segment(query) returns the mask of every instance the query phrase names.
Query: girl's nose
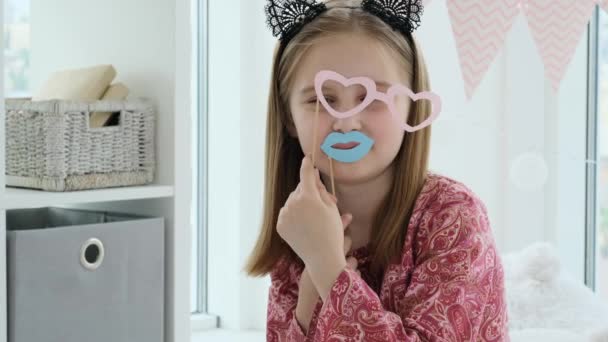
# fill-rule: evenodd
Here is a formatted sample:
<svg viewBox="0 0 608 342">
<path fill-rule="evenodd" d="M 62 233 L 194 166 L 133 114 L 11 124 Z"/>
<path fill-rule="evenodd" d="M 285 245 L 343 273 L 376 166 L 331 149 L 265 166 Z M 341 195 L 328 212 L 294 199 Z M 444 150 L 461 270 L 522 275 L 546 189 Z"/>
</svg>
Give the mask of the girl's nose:
<svg viewBox="0 0 608 342">
<path fill-rule="evenodd" d="M 344 133 L 349 132 L 355 130 L 361 130 L 360 114 L 356 114 L 346 118 L 334 118 L 332 127 L 334 131 L 339 131 Z"/>
<path fill-rule="evenodd" d="M 350 94 L 346 94 L 348 95 L 343 96 L 339 99 L 338 103 L 333 104 L 337 110 L 341 112 L 346 112 L 359 105 L 363 101 L 363 97 L 355 94 L 356 95 Z"/>
</svg>

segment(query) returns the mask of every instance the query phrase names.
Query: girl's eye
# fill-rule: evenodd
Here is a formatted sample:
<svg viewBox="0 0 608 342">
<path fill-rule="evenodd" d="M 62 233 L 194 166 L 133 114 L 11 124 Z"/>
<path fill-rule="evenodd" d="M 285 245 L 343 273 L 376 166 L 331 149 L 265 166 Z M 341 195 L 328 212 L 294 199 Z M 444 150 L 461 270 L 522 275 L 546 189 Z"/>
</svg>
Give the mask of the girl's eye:
<svg viewBox="0 0 608 342">
<path fill-rule="evenodd" d="M 305 103 L 310 104 L 315 104 L 317 101 L 317 97 L 315 97 L 310 99 Z M 331 97 L 326 97 L 326 101 L 329 103 L 334 103 L 335 101 L 335 99 Z M 366 96 L 362 96 L 358 98 L 360 102 L 364 102 L 366 98 Z"/>
<path fill-rule="evenodd" d="M 306 103 L 313 104 L 317 102 L 317 98 L 316 97 L 311 99 Z M 333 103 L 334 101 L 334 99 L 329 97 L 326 97 L 326 101 L 329 103 Z"/>
</svg>

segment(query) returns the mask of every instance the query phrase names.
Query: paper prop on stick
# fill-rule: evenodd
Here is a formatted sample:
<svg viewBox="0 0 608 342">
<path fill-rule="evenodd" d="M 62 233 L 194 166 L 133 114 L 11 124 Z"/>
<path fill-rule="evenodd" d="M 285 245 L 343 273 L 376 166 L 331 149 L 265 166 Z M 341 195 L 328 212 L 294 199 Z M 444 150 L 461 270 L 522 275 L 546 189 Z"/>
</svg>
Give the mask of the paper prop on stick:
<svg viewBox="0 0 608 342">
<path fill-rule="evenodd" d="M 428 91 L 416 93 L 402 84 L 393 84 L 385 94 L 377 90 L 375 81 L 367 77 L 359 77 L 347 78 L 336 72 L 328 70 L 321 70 L 315 77 L 315 91 L 317 96 L 314 125 L 312 156 L 313 166 L 315 162 L 315 154 L 317 143 L 317 133 L 319 109 L 320 102 L 331 116 L 338 118 L 346 118 L 360 113 L 376 100 L 384 102 L 395 119 L 406 132 L 414 132 L 431 124 L 437 117 L 441 110 L 441 101 L 438 95 Z M 335 190 L 332 159 L 347 163 L 354 163 L 364 158 L 371 149 L 374 143 L 373 139 L 358 131 L 344 133 L 332 132 L 325 139 L 321 148 L 329 158 L 332 192 L 335 196 Z M 323 85 L 329 81 L 335 81 L 346 87 L 357 85 L 364 87 L 366 91 L 365 97 L 361 103 L 346 112 L 337 111 L 329 104 L 323 92 Z M 431 113 L 424 121 L 414 126 L 407 123 L 407 118 L 403 121 L 396 103 L 398 95 L 407 95 L 412 101 L 427 100 L 431 103 Z"/>
<path fill-rule="evenodd" d="M 393 84 L 386 93 L 378 92 L 375 81 L 367 77 L 356 77 L 348 79 L 336 72 L 328 70 L 322 70 L 315 76 L 315 89 L 317 96 L 317 109 L 315 115 L 315 131 L 318 113 L 318 101 L 333 116 L 337 118 L 346 118 L 360 113 L 376 100 L 386 103 L 390 112 L 403 129 L 408 132 L 414 132 L 431 124 L 437 117 L 441 110 L 441 102 L 439 96 L 432 92 L 422 92 L 414 94 L 412 90 L 401 84 Z M 371 149 L 374 143 L 373 139 L 358 131 L 344 133 L 332 132 L 325 139 L 321 148 L 331 159 L 346 163 L 353 163 L 362 159 Z M 323 85 L 329 81 L 335 81 L 346 87 L 357 85 L 364 87 L 366 91 L 366 95 L 362 102 L 353 108 L 345 112 L 338 111 L 329 104 L 323 90 Z M 431 101 L 432 109 L 430 115 L 422 122 L 415 126 L 408 125 L 407 120 L 402 121 L 396 101 L 398 95 L 407 95 L 412 101 L 423 100 Z M 316 131 L 314 142 L 316 147 Z"/>
<path fill-rule="evenodd" d="M 353 163 L 363 158 L 371 149 L 375 141 L 362 133 L 357 131 L 345 133 L 333 132 L 328 135 L 320 148 L 331 158 L 345 163 Z"/>
</svg>

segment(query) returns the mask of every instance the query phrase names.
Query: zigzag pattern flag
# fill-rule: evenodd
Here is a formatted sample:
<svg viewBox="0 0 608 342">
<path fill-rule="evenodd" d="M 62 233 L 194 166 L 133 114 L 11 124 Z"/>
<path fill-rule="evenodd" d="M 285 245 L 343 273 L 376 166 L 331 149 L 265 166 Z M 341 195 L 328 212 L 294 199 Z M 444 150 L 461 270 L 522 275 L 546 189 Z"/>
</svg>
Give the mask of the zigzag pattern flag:
<svg viewBox="0 0 608 342">
<path fill-rule="evenodd" d="M 596 4 L 596 0 L 524 0 L 522 10 L 527 18 L 530 29 L 544 64 L 546 76 L 550 81 L 554 90 L 557 91 L 575 51 Z"/>
<path fill-rule="evenodd" d="M 504 43 L 506 36 L 519 12 L 519 0 L 447 0 L 448 10 L 454 35 L 462 73 L 465 84 L 466 97 L 470 100 L 474 92 Z"/>
</svg>

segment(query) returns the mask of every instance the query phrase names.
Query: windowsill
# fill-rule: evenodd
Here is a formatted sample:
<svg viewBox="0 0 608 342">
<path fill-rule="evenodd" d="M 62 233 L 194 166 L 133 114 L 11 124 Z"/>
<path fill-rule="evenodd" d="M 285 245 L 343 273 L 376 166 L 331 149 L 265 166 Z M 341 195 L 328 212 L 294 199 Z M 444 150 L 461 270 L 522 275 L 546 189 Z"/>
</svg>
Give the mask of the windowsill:
<svg viewBox="0 0 608 342">
<path fill-rule="evenodd" d="M 191 342 L 205 342 L 209 341 L 220 342 L 261 342 L 265 341 L 265 332 L 258 330 L 236 331 L 229 330 L 223 329 L 210 329 L 212 330 L 200 331 L 193 331 L 191 339 Z"/>
<path fill-rule="evenodd" d="M 202 332 L 210 330 L 215 330 L 218 326 L 218 317 L 213 315 L 205 314 L 191 314 L 191 330 L 193 334 L 195 333 Z"/>
</svg>

